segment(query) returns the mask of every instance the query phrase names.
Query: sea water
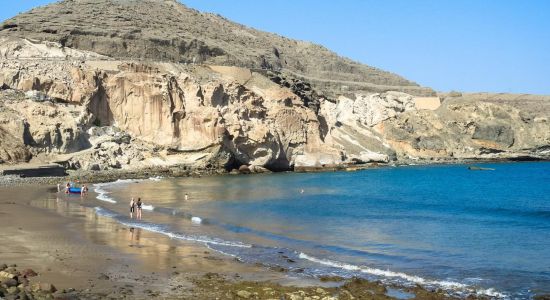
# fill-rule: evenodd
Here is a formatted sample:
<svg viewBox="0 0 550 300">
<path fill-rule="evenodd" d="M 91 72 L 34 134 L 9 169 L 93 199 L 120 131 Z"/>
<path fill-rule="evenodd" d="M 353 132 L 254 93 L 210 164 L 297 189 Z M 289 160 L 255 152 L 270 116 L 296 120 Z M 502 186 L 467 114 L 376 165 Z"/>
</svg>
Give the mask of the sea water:
<svg viewBox="0 0 550 300">
<path fill-rule="evenodd" d="M 231 176 L 123 181 L 95 186 L 99 195 L 93 204 L 98 213 L 126 224 L 167 235 L 173 238 L 203 243 L 212 249 L 248 262 L 281 267 L 298 276 L 314 276 L 333 275 L 347 277 L 357 276 L 406 286 L 419 284 L 428 288 L 440 288 L 457 295 L 477 294 L 503 298 L 529 298 L 536 294 L 550 293 L 550 163 L 503 163 L 482 165 L 495 170 L 473 171 L 462 165 L 391 167 L 352 172 L 303 174 L 291 173 L 245 176 Z M 130 220 L 128 208 L 130 197 L 141 197 L 144 204 L 144 220 Z"/>
</svg>

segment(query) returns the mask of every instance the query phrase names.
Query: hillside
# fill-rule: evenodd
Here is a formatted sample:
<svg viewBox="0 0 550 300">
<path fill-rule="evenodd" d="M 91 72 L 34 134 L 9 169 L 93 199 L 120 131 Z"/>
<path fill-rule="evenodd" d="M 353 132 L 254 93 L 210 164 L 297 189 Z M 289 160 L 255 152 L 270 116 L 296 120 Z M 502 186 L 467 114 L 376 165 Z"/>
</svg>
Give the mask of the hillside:
<svg viewBox="0 0 550 300">
<path fill-rule="evenodd" d="M 230 21 L 218 15 L 199 12 L 173 0 L 66 0 L 50 5 L 36 8 L 6 21 L 0 27 L 0 36 L 10 36 L 37 40 L 58 42 L 67 47 L 94 52 L 118 59 L 131 59 L 238 66 L 253 69 L 267 69 L 289 73 L 298 78 L 307 79 L 321 92 L 333 97 L 340 92 L 382 92 L 390 90 L 401 91 L 420 96 L 434 95 L 432 89 L 420 87 L 415 83 L 394 74 L 344 58 L 321 46 L 308 42 L 293 40 L 275 34 L 259 31 Z"/>
</svg>

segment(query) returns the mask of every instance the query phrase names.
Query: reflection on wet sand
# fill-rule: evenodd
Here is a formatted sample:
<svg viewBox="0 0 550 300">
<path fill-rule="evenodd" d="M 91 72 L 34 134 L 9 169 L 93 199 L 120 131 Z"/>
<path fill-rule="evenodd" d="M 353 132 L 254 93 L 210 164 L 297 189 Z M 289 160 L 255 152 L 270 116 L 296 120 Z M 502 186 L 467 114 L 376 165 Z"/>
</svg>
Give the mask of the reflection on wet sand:
<svg viewBox="0 0 550 300">
<path fill-rule="evenodd" d="M 130 227 L 128 231 L 129 231 L 130 248 L 131 247 L 140 247 L 140 237 L 142 229 L 140 228 L 138 228 Z"/>
<path fill-rule="evenodd" d="M 63 216 L 76 217 L 83 220 L 82 228 L 72 228 L 72 231 L 95 244 L 104 245 L 114 248 L 124 256 L 131 257 L 137 262 L 144 271 L 153 272 L 172 272 L 176 267 L 190 273 L 202 274 L 205 270 L 215 270 L 219 273 L 233 274 L 237 272 L 244 273 L 255 273 L 254 278 L 263 278 L 267 280 L 280 279 L 281 275 L 275 274 L 269 274 L 257 275 L 258 268 L 229 260 L 217 253 L 209 250 L 200 244 L 176 240 L 138 228 L 124 226 L 109 218 L 97 215 L 93 207 L 87 206 L 87 202 L 78 198 L 64 198 L 53 195 L 46 199 L 32 201 L 30 205 L 51 210 Z"/>
</svg>

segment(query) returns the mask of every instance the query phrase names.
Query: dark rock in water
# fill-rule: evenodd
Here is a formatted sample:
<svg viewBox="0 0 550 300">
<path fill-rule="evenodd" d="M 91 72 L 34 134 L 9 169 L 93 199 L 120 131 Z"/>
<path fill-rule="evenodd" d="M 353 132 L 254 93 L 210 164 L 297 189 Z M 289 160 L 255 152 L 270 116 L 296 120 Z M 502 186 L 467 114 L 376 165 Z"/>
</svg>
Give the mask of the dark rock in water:
<svg viewBox="0 0 550 300">
<path fill-rule="evenodd" d="M 98 278 L 98 279 L 103 280 L 108 280 L 110 279 L 109 276 L 108 276 L 105 274 L 101 274 Z"/>
<path fill-rule="evenodd" d="M 282 272 L 287 272 L 288 270 L 286 268 L 278 266 L 273 266 L 269 268 L 274 271 L 284 273 Z"/>
<path fill-rule="evenodd" d="M 476 166 L 469 166 L 468 169 L 471 170 L 486 171 L 491 171 L 496 169 L 491 168 L 487 168 Z"/>
<path fill-rule="evenodd" d="M 5 264 L 0 264 L 0 271 L 2 271 L 8 268 L 9 267 Z"/>
</svg>

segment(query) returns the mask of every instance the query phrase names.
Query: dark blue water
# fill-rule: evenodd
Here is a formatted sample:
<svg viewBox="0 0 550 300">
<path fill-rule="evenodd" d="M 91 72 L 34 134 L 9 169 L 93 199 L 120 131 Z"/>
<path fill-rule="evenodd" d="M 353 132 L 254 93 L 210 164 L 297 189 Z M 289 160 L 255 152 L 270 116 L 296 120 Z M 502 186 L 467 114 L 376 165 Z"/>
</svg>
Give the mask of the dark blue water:
<svg viewBox="0 0 550 300">
<path fill-rule="evenodd" d="M 528 298 L 535 294 L 550 293 L 550 164 L 546 163 L 485 164 L 494 171 L 469 171 L 465 165 L 421 166 L 375 169 L 352 173 L 282 174 L 191 179 L 167 179 L 109 186 L 117 205 L 105 203 L 104 208 L 122 212 L 128 194 L 142 196 L 146 204 L 154 206 L 153 210 L 146 213 L 145 226 L 163 224 L 165 231 L 189 236 L 236 242 L 239 247 L 224 243 L 211 243 L 210 247 L 249 262 L 260 262 L 270 265 L 278 265 L 308 276 L 326 275 L 359 276 L 404 284 L 420 284 L 431 287 L 440 287 L 463 294 L 476 293 L 514 298 Z M 200 226 L 189 221 L 193 215 L 203 220 Z M 190 196 L 188 201 L 183 200 L 185 192 Z"/>
</svg>

